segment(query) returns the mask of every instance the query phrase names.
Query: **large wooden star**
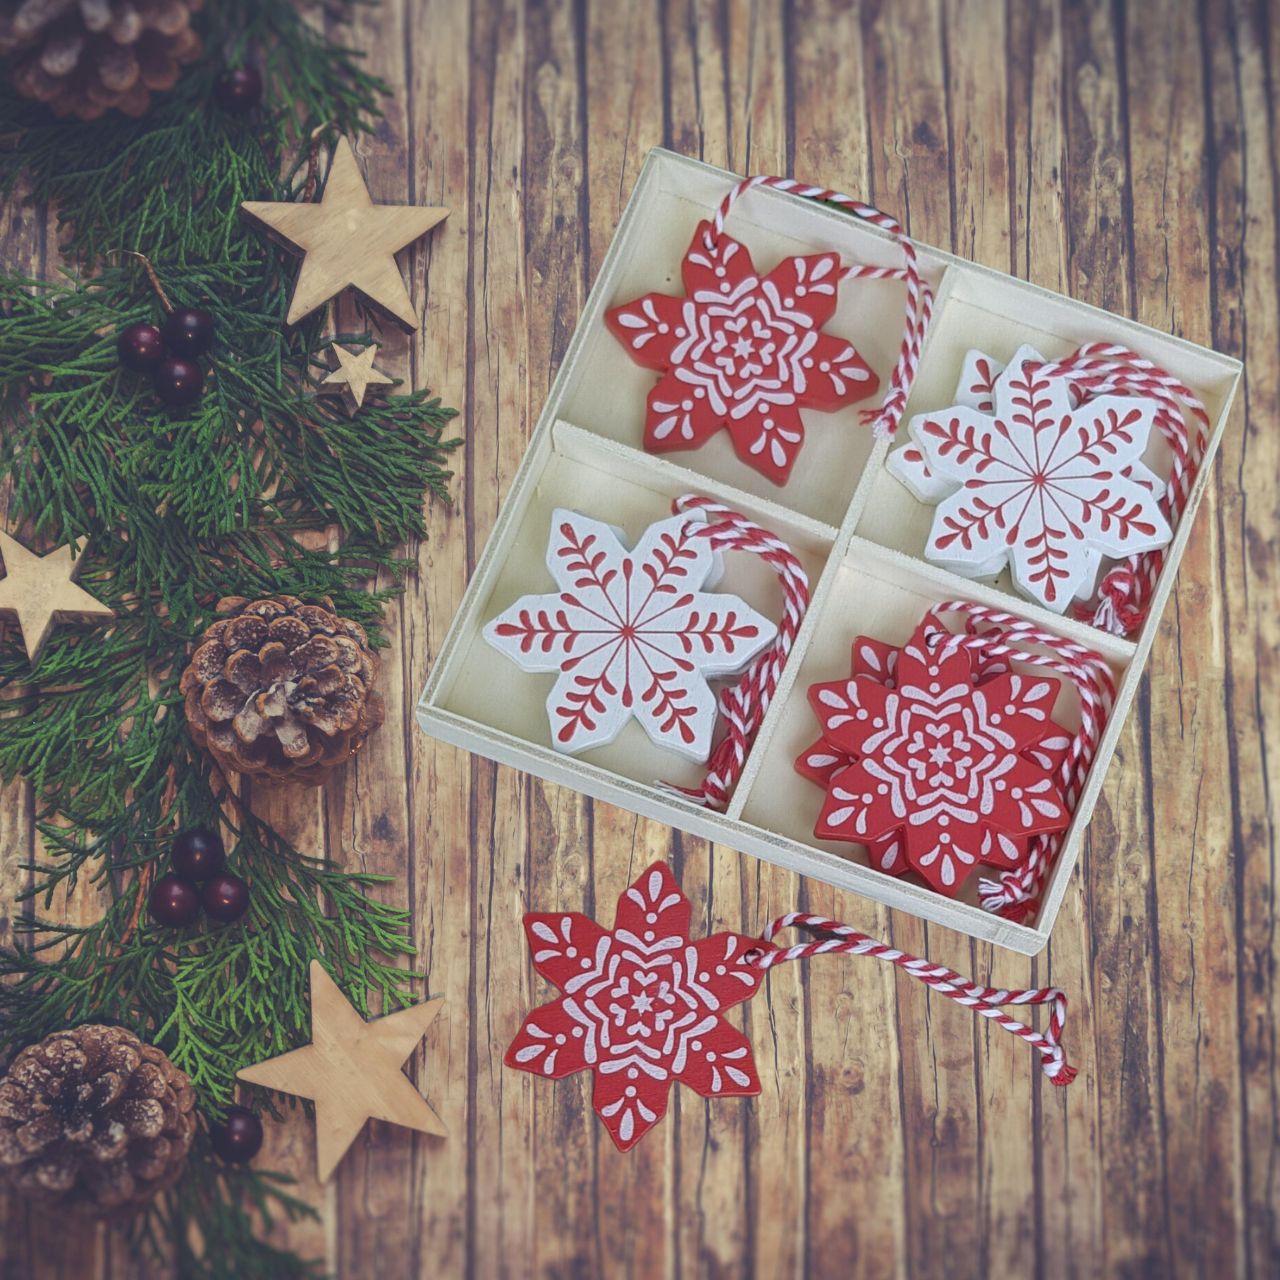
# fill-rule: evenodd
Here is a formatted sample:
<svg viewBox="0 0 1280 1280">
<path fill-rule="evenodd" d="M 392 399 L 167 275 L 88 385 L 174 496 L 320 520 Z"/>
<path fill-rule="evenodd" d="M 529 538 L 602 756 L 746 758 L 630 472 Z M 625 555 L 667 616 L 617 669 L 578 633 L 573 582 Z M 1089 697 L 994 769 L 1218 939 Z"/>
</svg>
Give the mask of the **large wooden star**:
<svg viewBox="0 0 1280 1280">
<path fill-rule="evenodd" d="M 316 1108 L 317 1177 L 326 1180 L 369 1118 L 378 1119 L 442 1137 L 446 1132 L 440 1119 L 401 1070 L 439 1010 L 444 998 L 437 998 L 366 1023 L 317 961 L 310 966 L 311 1044 L 239 1071 L 241 1080 L 312 1100 Z"/>
<path fill-rule="evenodd" d="M 349 143 L 344 137 L 337 142 L 330 171 L 319 203 L 245 201 L 241 209 L 264 225 L 285 244 L 305 253 L 292 298 L 286 322 L 295 324 L 349 286 L 411 330 L 418 327 L 417 316 L 394 255 L 444 219 L 450 211 L 445 207 L 374 205 Z"/>
<path fill-rule="evenodd" d="M 113 610 L 74 583 L 79 556 L 74 545 L 63 546 L 43 556 L 37 555 L 8 535 L 0 532 L 0 559 L 3 563 L 4 575 L 0 580 L 0 613 L 16 617 L 30 661 L 35 664 L 56 621 L 69 619 L 94 620 L 114 617 Z"/>
</svg>

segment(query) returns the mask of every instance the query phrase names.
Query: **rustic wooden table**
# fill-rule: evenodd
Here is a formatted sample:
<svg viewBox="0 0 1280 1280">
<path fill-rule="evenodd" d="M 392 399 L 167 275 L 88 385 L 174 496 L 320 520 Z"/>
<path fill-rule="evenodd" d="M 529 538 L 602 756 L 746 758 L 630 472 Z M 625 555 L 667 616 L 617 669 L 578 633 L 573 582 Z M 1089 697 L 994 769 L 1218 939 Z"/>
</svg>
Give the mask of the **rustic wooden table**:
<svg viewBox="0 0 1280 1280">
<path fill-rule="evenodd" d="M 414 1069 L 451 1134 L 440 1141 L 372 1125 L 326 1188 L 309 1179 L 311 1127 L 302 1116 L 272 1133 L 262 1162 L 295 1171 L 322 1219 L 278 1233 L 346 1277 L 560 1275 L 1274 1275 L 1280 1262 L 1274 808 L 1280 769 L 1265 743 L 1280 717 L 1277 213 L 1280 14 L 1264 0 L 1130 5 L 1052 3 L 637 0 L 539 4 L 394 0 L 365 15 L 351 39 L 395 88 L 384 126 L 358 146 L 375 198 L 452 205 L 452 216 L 411 258 L 412 288 L 425 320 L 414 343 L 393 339 L 385 363 L 436 389 L 464 413 L 453 509 L 433 507 L 415 581 L 389 619 L 388 722 L 355 767 L 323 793 L 272 801 L 271 814 L 304 846 L 397 879 L 390 895 L 412 907 L 429 989 L 447 1000 Z M 646 150 L 660 143 L 738 171 L 790 173 L 862 195 L 902 217 L 920 239 L 1246 359 L 1247 381 L 1051 948 L 1033 962 L 980 945 L 429 741 L 413 725 L 412 706 L 490 528 Z M 523 1011 L 546 993 L 528 967 L 519 918 L 528 905 L 604 911 L 636 870 L 655 857 L 671 859 L 703 926 L 751 929 L 792 904 L 845 919 L 904 948 L 1010 987 L 1056 982 L 1072 995 L 1069 1048 L 1082 1073 L 1069 1091 L 1050 1088 L 1022 1046 L 882 965 L 852 960 L 782 968 L 744 1014 L 765 1085 L 759 1099 L 711 1104 L 677 1089 L 669 1121 L 625 1157 L 593 1119 L 586 1076 L 551 1086 L 500 1066 Z M 5 1276 L 133 1275 L 125 1254 L 102 1233 L 55 1232 L 11 1205 L 0 1229 Z M 0 807 L 4 902 L 31 841 L 28 797 L 13 787 Z M 10 216 L 5 251 L 48 273 L 56 262 L 51 222 Z"/>
</svg>

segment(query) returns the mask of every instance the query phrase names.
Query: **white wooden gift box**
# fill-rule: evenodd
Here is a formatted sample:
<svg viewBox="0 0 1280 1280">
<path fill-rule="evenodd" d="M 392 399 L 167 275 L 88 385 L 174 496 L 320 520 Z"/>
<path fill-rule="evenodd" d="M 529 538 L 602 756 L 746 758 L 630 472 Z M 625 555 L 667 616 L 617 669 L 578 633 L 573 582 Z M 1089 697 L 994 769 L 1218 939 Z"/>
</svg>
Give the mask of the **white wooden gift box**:
<svg viewBox="0 0 1280 1280">
<path fill-rule="evenodd" d="M 883 466 L 890 444 L 876 442 L 854 408 L 833 414 L 805 412 L 806 439 L 789 482 L 780 489 L 736 459 L 726 431 L 698 450 L 658 456 L 641 449 L 646 396 L 658 375 L 635 364 L 603 324 L 605 310 L 652 290 L 681 295 L 680 264 L 699 220 L 710 216 L 737 176 L 658 148 L 648 156 L 510 492 L 418 704 L 420 727 L 442 740 L 1025 955 L 1039 952 L 1048 939 L 1181 558 L 1240 375 L 1240 362 L 925 246 L 919 246 L 921 273 L 935 291 L 935 313 L 905 416 L 951 405 L 962 360 L 971 347 L 1004 361 L 1025 341 L 1053 360 L 1092 340 L 1122 343 L 1164 367 L 1200 395 L 1213 425 L 1208 454 L 1172 543 L 1149 616 L 1137 636 L 1123 640 L 1043 609 L 1012 592 L 1006 572 L 993 586 L 963 579 L 921 559 L 934 509 L 917 502 Z M 861 848 L 813 838 L 823 790 L 793 771 L 793 761 L 819 734 L 805 691 L 811 683 L 848 676 L 851 640 L 859 633 L 902 644 L 930 606 L 956 596 L 995 606 L 1101 651 L 1118 677 L 1118 700 L 1034 922 L 1013 924 L 978 905 L 976 872 L 958 900 L 872 870 Z M 520 596 L 552 589 L 544 560 L 553 508 L 572 508 L 625 528 L 632 542 L 683 493 L 702 493 L 739 510 L 788 541 L 810 574 L 812 602 L 783 678 L 726 813 L 701 808 L 657 786 L 659 780 L 690 786 L 702 780 L 703 768 L 653 746 L 634 721 L 608 746 L 570 757 L 552 748 L 545 700 L 555 676 L 525 675 L 482 639 L 482 626 Z M 890 237 L 847 214 L 776 190 L 757 188 L 736 202 L 725 229 L 746 244 L 762 272 L 786 256 L 834 249 L 844 261 L 900 267 L 902 257 Z M 904 291 L 900 282 L 847 282 L 828 332 L 850 339 L 887 386 L 902 334 Z M 779 617 L 782 593 L 772 572 L 756 557 L 729 552 L 722 590 L 739 594 L 767 616 Z M 1077 695 L 1065 686 L 1054 714 L 1065 727 L 1078 725 Z M 1154 436 L 1146 461 L 1162 476 L 1168 473 L 1168 451 Z"/>
</svg>

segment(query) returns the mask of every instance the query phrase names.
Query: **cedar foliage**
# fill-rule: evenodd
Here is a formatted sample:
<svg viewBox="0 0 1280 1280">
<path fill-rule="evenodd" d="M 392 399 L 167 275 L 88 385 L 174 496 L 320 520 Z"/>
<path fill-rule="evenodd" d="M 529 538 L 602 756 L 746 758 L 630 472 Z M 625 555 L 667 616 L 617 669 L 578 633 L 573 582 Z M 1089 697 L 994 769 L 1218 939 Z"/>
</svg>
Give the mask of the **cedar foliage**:
<svg viewBox="0 0 1280 1280">
<path fill-rule="evenodd" d="M 449 410 L 422 390 L 369 401 L 353 419 L 314 389 L 326 370 L 324 312 L 288 330 L 283 321 L 297 264 L 237 216 L 242 199 L 292 200 L 303 196 L 313 142 L 373 129 L 384 85 L 361 69 L 359 55 L 307 23 L 289 0 L 218 0 L 199 16 L 207 58 L 137 121 L 113 113 L 93 123 L 65 122 L 0 87 L 0 193 L 56 209 L 64 270 L 56 280 L 33 280 L 0 265 L 0 479 L 10 489 L 6 527 L 41 552 L 74 539 L 87 544 L 80 583 L 117 612 L 110 626 L 58 625 L 33 670 L 13 626 L 0 644 L 0 779 L 31 782 L 41 849 L 15 943 L 0 949 L 0 1063 L 52 1030 L 86 1021 L 119 1023 L 162 1048 L 193 1080 L 202 1121 L 187 1173 L 171 1196 L 134 1224 L 131 1238 L 190 1277 L 315 1275 L 316 1265 L 261 1241 L 274 1218 L 309 1213 L 278 1173 L 222 1165 L 210 1151 L 206 1127 L 233 1099 L 237 1069 L 308 1038 L 307 963 L 319 957 L 360 1008 L 410 1004 L 409 976 L 394 959 L 412 950 L 407 913 L 377 900 L 377 877 L 346 873 L 295 848 L 247 810 L 187 735 L 177 686 L 191 643 L 214 619 L 219 598 L 287 593 L 312 600 L 327 596 L 378 643 L 380 612 L 410 566 L 402 547 L 424 535 L 423 488 L 446 501 Z M 238 924 L 167 931 L 149 922 L 144 898 L 177 829 L 222 821 L 234 834 L 228 866 L 251 883 L 251 909 Z M 164 409 L 145 378 L 117 365 L 115 337 L 129 323 L 163 317 L 144 267 L 129 251 L 148 256 L 173 303 L 209 309 L 218 331 L 201 400 L 182 415 Z M 264 106 L 242 118 L 219 112 L 210 93 L 219 70 L 251 60 L 263 71 Z M 44 920 L 53 898 L 79 885 L 106 900 L 102 917 L 83 927 Z M 342 532 L 336 552 L 323 535 L 335 526 Z"/>
</svg>

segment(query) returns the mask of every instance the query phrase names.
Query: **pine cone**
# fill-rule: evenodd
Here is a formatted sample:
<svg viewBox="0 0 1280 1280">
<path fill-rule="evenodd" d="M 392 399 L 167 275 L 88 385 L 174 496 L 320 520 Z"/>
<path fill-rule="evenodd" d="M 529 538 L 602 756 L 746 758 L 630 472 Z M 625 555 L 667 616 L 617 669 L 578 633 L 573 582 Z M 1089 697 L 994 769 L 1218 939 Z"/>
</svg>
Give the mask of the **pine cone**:
<svg viewBox="0 0 1280 1280">
<path fill-rule="evenodd" d="M 379 666 L 360 625 L 336 615 L 331 599 L 314 606 L 284 595 L 252 601 L 236 596 L 221 601 L 217 609 L 232 616 L 218 620 L 205 633 L 180 681 L 191 736 L 224 767 L 243 775 L 291 780 L 315 786 L 362 747 L 369 733 L 383 721 L 383 704 L 373 687 Z"/>
<path fill-rule="evenodd" d="M 11 78 L 20 95 L 47 104 L 56 115 L 92 120 L 113 108 L 137 118 L 149 108 L 151 91 L 166 91 L 175 85 L 183 68 L 201 55 L 201 42 L 190 24 L 191 14 L 202 7 L 203 0 L 23 0 L 2 4 L 6 13 L 0 14 L 0 54 L 15 54 Z"/>
<path fill-rule="evenodd" d="M 99 1217 L 120 1216 L 136 1211 L 176 1181 L 186 1161 L 196 1128 L 195 1095 L 187 1076 L 161 1051 L 120 1026 L 85 1025 L 54 1033 L 18 1053 L 0 1084 L 0 1172 L 9 1184 L 32 1199 Z"/>
</svg>

